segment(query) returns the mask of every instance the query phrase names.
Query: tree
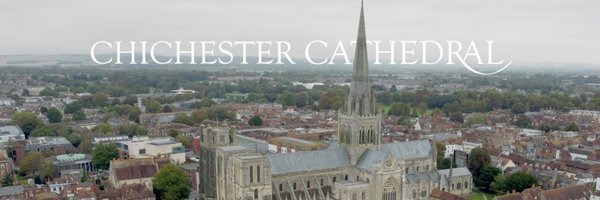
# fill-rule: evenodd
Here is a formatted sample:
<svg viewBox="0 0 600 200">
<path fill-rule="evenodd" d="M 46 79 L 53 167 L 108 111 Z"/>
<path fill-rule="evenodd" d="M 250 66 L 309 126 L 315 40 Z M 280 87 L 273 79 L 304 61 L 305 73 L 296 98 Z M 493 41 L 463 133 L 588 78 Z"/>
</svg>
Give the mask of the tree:
<svg viewBox="0 0 600 200">
<path fill-rule="evenodd" d="M 568 124 L 564 129 L 564 131 L 571 131 L 576 132 L 580 131 L 580 129 L 578 125 L 576 123 L 572 122 Z"/>
<path fill-rule="evenodd" d="M 44 156 L 41 152 L 30 152 L 29 154 L 28 152 L 19 165 L 21 170 L 27 174 L 35 176 L 39 175 L 40 176 L 44 177 L 48 175 L 51 175 L 53 171 L 52 163 L 50 162 L 51 169 L 48 168 L 47 163 Z"/>
<path fill-rule="evenodd" d="M 483 168 L 490 165 L 491 159 L 486 149 L 480 148 L 474 148 L 468 158 L 468 167 L 471 172 L 473 175 L 473 177 L 479 177 Z"/>
<path fill-rule="evenodd" d="M 178 142 L 182 143 L 183 146 L 187 148 L 191 148 L 192 142 L 190 138 L 190 137 L 182 135 L 177 135 L 179 136 L 176 136 L 175 140 Z"/>
<path fill-rule="evenodd" d="M 22 92 L 21 96 L 30 96 L 30 94 L 29 90 L 25 88 L 25 89 L 22 90 Z"/>
<path fill-rule="evenodd" d="M 39 125 L 43 124 L 42 120 L 37 117 L 34 113 L 28 112 L 21 112 L 19 113 L 15 113 L 11 118 L 11 124 L 16 125 L 20 127 L 24 133 L 27 138 L 35 128 L 36 129 Z"/>
<path fill-rule="evenodd" d="M 170 137 L 175 138 L 180 135 L 180 133 L 177 129 L 171 128 L 173 129 L 169 129 L 168 134 Z"/>
<path fill-rule="evenodd" d="M 186 173 L 182 169 L 177 166 L 172 164 L 168 164 L 160 169 L 159 171 L 152 179 L 154 193 L 156 194 L 157 199 L 186 199 L 189 195 L 190 191 L 188 177 Z"/>
<path fill-rule="evenodd" d="M 464 121 L 464 117 L 462 113 L 460 112 L 452 112 L 450 115 L 450 120 L 458 123 L 463 123 Z"/>
<path fill-rule="evenodd" d="M 5 173 L 3 177 L 2 178 L 2 182 L 1 186 L 4 187 L 8 186 L 12 186 L 14 181 L 14 178 L 12 173 Z"/>
<path fill-rule="evenodd" d="M 467 124 L 469 125 L 482 124 L 486 124 L 486 119 L 484 114 L 480 113 L 473 113 L 469 119 L 467 120 Z"/>
<path fill-rule="evenodd" d="M 409 116 L 411 113 L 411 109 L 410 105 L 403 103 L 392 103 L 389 110 L 388 109 L 388 114 L 398 116 Z"/>
<path fill-rule="evenodd" d="M 83 136 L 81 139 L 81 141 L 78 147 L 79 152 L 83 153 L 88 154 L 92 153 L 92 149 L 93 145 L 90 137 L 88 136 Z"/>
<path fill-rule="evenodd" d="M 73 102 L 69 104 L 67 104 L 65 105 L 64 112 L 66 114 L 72 114 L 78 112 L 76 111 L 81 111 L 82 109 L 81 105 L 77 102 Z"/>
<path fill-rule="evenodd" d="M 232 112 L 223 107 L 212 107 L 207 110 L 207 115 L 209 119 L 214 120 L 222 121 L 228 119 L 233 119 L 235 118 L 235 114 Z"/>
<path fill-rule="evenodd" d="M 112 143 L 105 144 L 101 143 L 97 145 L 92 154 L 92 162 L 97 169 L 108 169 L 111 160 L 115 158 L 118 158 L 119 156 L 118 150 L 116 144 Z"/>
<path fill-rule="evenodd" d="M 194 121 L 192 117 L 189 116 L 185 113 L 177 113 L 176 112 L 175 117 L 172 122 L 174 123 L 178 123 L 185 124 L 190 126 L 194 125 Z"/>
<path fill-rule="evenodd" d="M 40 112 L 45 115 L 47 114 L 49 109 L 45 106 L 43 106 L 40 108 Z"/>
<path fill-rule="evenodd" d="M 491 191 L 491 183 L 496 179 L 494 178 L 503 172 L 498 168 L 490 166 L 486 166 L 482 168 L 479 176 L 474 178 L 475 185 L 476 185 L 480 187 L 484 187 L 487 191 Z"/>
<path fill-rule="evenodd" d="M 527 116 L 523 114 L 519 114 L 516 119 L 513 123 L 516 126 L 520 128 L 527 128 L 531 126 L 531 120 Z"/>
<path fill-rule="evenodd" d="M 49 109 L 47 114 L 46 117 L 47 117 L 49 122 L 52 123 L 58 123 L 62 122 L 62 117 L 63 119 L 62 113 L 57 109 L 53 107 Z"/>
<path fill-rule="evenodd" d="M 162 111 L 163 109 L 163 108 L 159 102 L 155 100 L 148 100 L 145 102 L 146 110 L 147 112 L 152 113 L 158 113 Z"/>
<path fill-rule="evenodd" d="M 286 91 L 278 96 L 277 101 L 279 103 L 285 106 L 289 106 L 294 105 L 296 104 L 294 96 L 294 94 L 288 91 Z"/>
<path fill-rule="evenodd" d="M 526 112 L 527 110 L 527 106 L 526 108 L 525 104 L 518 102 L 520 103 L 517 103 L 513 104 L 511 108 L 511 112 L 514 114 L 522 114 Z"/>
<path fill-rule="evenodd" d="M 82 121 L 86 119 L 86 117 L 85 113 L 81 110 L 78 110 L 80 111 L 75 111 L 77 112 L 73 113 L 73 120 L 76 121 Z"/>
<path fill-rule="evenodd" d="M 57 136 L 68 137 L 73 131 L 71 127 L 65 124 L 59 123 L 55 123 L 57 124 L 43 124 L 39 126 L 34 130 L 31 132 L 31 136 L 35 137 L 52 136 Z"/>
<path fill-rule="evenodd" d="M 530 174 L 523 172 L 518 172 L 505 177 L 501 176 L 497 176 L 491 186 L 495 191 L 500 192 L 512 191 L 521 192 L 526 189 L 538 184 L 538 181 L 536 177 Z"/>
<path fill-rule="evenodd" d="M 262 119 L 258 116 L 253 116 L 248 122 L 249 125 L 254 126 L 262 126 L 263 124 L 263 123 Z"/>
</svg>

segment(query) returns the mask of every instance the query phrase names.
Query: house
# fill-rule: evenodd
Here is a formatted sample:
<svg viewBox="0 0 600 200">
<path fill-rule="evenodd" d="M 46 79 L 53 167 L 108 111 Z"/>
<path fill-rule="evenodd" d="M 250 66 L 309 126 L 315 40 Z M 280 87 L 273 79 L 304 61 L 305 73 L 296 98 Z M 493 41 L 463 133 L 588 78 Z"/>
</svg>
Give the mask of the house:
<svg viewBox="0 0 600 200">
<path fill-rule="evenodd" d="M 120 141 L 116 142 L 121 158 L 140 158 L 163 157 L 168 157 L 175 163 L 184 163 L 186 159 L 185 156 L 185 149 L 181 142 L 176 142 L 174 138 L 168 137 L 155 138 L 143 137 L 134 137 L 130 140 Z"/>
<path fill-rule="evenodd" d="M 154 160 L 153 158 L 141 158 L 137 159 L 133 159 L 113 160 L 110 162 L 109 173 L 109 180 L 115 189 L 119 189 L 126 185 L 135 184 L 135 183 L 144 185 L 150 189 L 152 188 L 152 184 L 151 180 L 154 175 L 158 172 L 159 168 L 158 164 Z"/>
<path fill-rule="evenodd" d="M 1 126 L 0 129 L 0 148 L 3 148 L 7 146 L 10 141 L 14 140 L 18 140 L 25 139 L 25 135 L 21 128 L 17 126 Z"/>
<path fill-rule="evenodd" d="M 148 188 L 142 184 L 131 184 L 123 186 L 121 189 L 110 189 L 98 192 L 96 198 L 100 200 L 138 200 L 155 200 L 156 198 L 154 193 Z"/>
<path fill-rule="evenodd" d="M 9 186 L 5 187 L 0 187 L 0 199 L 24 199 L 24 187 L 22 186 Z"/>
<path fill-rule="evenodd" d="M 536 199 L 553 200 L 563 200 L 567 199 L 572 200 L 589 200 L 592 194 L 589 188 L 584 185 L 574 185 L 576 186 L 571 186 L 554 189 L 548 190 L 543 190 L 539 187 L 535 187 L 527 189 L 521 192 L 512 193 L 494 198 L 494 200 L 532 200 Z"/>
</svg>

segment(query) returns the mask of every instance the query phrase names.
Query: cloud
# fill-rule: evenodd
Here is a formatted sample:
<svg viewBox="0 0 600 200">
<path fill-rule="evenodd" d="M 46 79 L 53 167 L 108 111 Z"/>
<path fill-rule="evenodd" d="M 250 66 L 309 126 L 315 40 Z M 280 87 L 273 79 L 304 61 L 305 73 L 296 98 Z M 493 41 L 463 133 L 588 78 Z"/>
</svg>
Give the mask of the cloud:
<svg viewBox="0 0 600 200">
<path fill-rule="evenodd" d="M 118 40 L 180 41 L 197 40 L 231 41 L 242 40 L 286 40 L 299 47 L 312 40 L 337 41 L 349 41 L 355 39 L 360 1 L 338 0 L 321 1 L 317 0 L 290 1 L 286 0 L 270 0 L 248 1 L 242 0 L 196 1 L 192 0 L 176 1 L 147 0 L 129 1 L 108 0 L 104 1 L 72 0 L 40 1 L 0 1 L 0 18 L 2 29 L 0 36 L 0 54 L 58 54 L 69 53 L 86 54 L 93 43 L 99 40 L 113 41 Z M 495 40 L 497 56 L 520 62 L 578 62 L 600 64 L 600 59 L 596 49 L 600 46 L 599 1 L 574 0 L 570 1 L 554 0 L 521 1 L 517 0 L 492 1 L 488 0 L 435 0 L 425 1 L 367 0 L 365 4 L 367 35 L 370 40 L 464 40 Z M 330 56 L 328 51 L 323 51 L 323 57 Z M 301 50 L 295 56 L 302 56 Z"/>
</svg>

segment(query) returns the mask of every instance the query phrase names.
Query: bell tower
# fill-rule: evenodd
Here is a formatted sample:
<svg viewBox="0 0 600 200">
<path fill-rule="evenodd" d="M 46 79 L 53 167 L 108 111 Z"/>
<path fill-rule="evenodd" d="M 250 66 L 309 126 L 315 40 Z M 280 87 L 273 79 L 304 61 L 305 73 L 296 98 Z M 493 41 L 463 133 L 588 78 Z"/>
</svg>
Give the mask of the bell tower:
<svg viewBox="0 0 600 200">
<path fill-rule="evenodd" d="M 381 115 L 377 107 L 375 96 L 371 88 L 371 83 L 369 79 L 367 47 L 363 6 L 361 1 L 361 9 L 359 23 L 358 34 L 356 42 L 356 48 L 354 58 L 352 80 L 344 108 L 340 110 L 338 129 L 338 136 L 340 145 L 348 149 L 352 164 L 356 164 L 357 161 L 366 149 L 377 149 L 381 141 Z"/>
</svg>

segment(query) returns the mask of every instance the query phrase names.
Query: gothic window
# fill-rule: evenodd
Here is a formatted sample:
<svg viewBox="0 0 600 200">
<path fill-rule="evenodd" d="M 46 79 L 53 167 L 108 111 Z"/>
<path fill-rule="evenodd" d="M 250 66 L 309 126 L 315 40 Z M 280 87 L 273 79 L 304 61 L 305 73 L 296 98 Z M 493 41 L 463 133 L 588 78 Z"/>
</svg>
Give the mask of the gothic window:
<svg viewBox="0 0 600 200">
<path fill-rule="evenodd" d="M 294 181 L 293 186 L 293 190 L 296 190 L 296 183 Z"/>
<path fill-rule="evenodd" d="M 323 186 L 323 179 L 320 179 L 320 185 Z"/>
<path fill-rule="evenodd" d="M 362 200 L 366 200 L 366 195 L 365 191 L 362 191 L 361 194 L 361 198 Z"/>
<path fill-rule="evenodd" d="M 450 190 L 454 190 L 455 186 L 454 188 L 454 183 L 452 183 L 451 186 Z"/>
<path fill-rule="evenodd" d="M 310 189 L 310 181 L 307 181 L 307 188 Z"/>
<path fill-rule="evenodd" d="M 405 173 L 408 174 L 409 170 L 409 168 L 405 168 Z"/>
<path fill-rule="evenodd" d="M 426 191 L 422 191 L 421 194 L 422 197 L 426 197 L 427 196 L 427 192 Z"/>
<path fill-rule="evenodd" d="M 427 171 L 429 171 L 429 165 L 427 165 L 426 168 Z"/>
<path fill-rule="evenodd" d="M 397 186 L 395 181 L 393 178 L 389 178 L 385 183 L 383 189 L 382 200 L 396 200 L 397 198 L 396 194 L 397 188 Z"/>
<path fill-rule="evenodd" d="M 258 199 L 258 191 L 256 188 L 254 191 L 254 199 Z"/>
<path fill-rule="evenodd" d="M 419 166 L 416 167 L 416 171 L 418 174 L 419 170 Z"/>
<path fill-rule="evenodd" d="M 335 183 L 336 181 L 336 177 L 333 177 L 332 182 Z"/>
<path fill-rule="evenodd" d="M 465 181 L 464 184 L 464 188 L 468 188 L 468 182 Z"/>
<path fill-rule="evenodd" d="M 279 184 L 279 190 L 280 192 L 284 189 L 283 188 L 282 184 Z"/>
<path fill-rule="evenodd" d="M 253 168 L 254 167 L 250 166 L 249 171 L 250 179 L 250 183 L 253 183 Z"/>
<path fill-rule="evenodd" d="M 457 189 L 460 190 L 461 188 L 461 183 L 457 183 Z"/>
<path fill-rule="evenodd" d="M 257 182 L 260 182 L 261 175 L 260 172 L 260 165 L 257 165 L 257 171 L 256 169 L 257 173 Z"/>
<path fill-rule="evenodd" d="M 347 174 L 344 176 L 344 180 L 347 181 L 348 179 L 348 175 Z"/>
</svg>

